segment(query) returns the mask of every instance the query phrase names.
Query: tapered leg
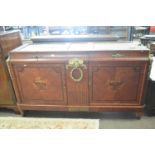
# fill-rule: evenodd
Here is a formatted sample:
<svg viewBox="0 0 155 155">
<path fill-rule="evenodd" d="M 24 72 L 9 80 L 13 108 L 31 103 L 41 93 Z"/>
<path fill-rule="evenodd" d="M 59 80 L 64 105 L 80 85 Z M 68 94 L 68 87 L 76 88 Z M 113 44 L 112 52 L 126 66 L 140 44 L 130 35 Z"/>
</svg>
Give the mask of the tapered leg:
<svg viewBox="0 0 155 155">
<path fill-rule="evenodd" d="M 14 110 L 15 114 L 21 114 L 21 113 L 18 108 L 15 108 Z"/>
<path fill-rule="evenodd" d="M 24 111 L 20 108 L 18 104 L 17 103 L 17 108 L 18 110 L 20 115 L 24 116 Z"/>
</svg>

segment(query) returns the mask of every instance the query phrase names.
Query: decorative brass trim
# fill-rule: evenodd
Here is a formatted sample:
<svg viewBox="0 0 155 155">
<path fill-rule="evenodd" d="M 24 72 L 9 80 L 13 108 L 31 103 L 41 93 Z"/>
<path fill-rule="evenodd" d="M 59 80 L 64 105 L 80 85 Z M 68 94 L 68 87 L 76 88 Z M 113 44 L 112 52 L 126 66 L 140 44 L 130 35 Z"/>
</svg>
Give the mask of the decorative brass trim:
<svg viewBox="0 0 155 155">
<path fill-rule="evenodd" d="M 66 70 L 67 69 L 70 67 L 76 68 L 83 67 L 85 69 L 87 69 L 86 65 L 85 65 L 83 60 L 82 59 L 74 58 L 72 60 L 71 58 L 66 66 Z"/>
<path fill-rule="evenodd" d="M 125 55 L 117 53 L 116 54 L 112 54 L 112 57 L 115 58 L 120 58 L 125 56 Z"/>
<path fill-rule="evenodd" d="M 67 69 L 70 67 L 72 67 L 71 71 L 70 72 L 70 77 L 73 81 L 78 82 L 80 82 L 83 78 L 83 72 L 81 68 L 86 69 L 87 69 L 87 66 L 85 65 L 83 60 L 82 59 L 74 58 L 72 60 L 71 58 L 66 66 L 66 70 Z M 77 70 L 80 72 L 80 77 L 76 79 L 76 78 L 73 77 L 73 73 L 76 69 Z"/>
</svg>

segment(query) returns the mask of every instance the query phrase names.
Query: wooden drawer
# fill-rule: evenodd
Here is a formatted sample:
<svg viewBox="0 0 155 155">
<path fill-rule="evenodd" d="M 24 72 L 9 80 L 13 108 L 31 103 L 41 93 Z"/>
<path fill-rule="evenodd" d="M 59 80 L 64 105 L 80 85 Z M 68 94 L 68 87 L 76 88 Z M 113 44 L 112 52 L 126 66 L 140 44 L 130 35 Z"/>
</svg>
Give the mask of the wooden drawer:
<svg viewBox="0 0 155 155">
<path fill-rule="evenodd" d="M 94 62 L 96 61 L 100 62 L 98 61 L 114 61 L 112 62 L 119 61 L 125 61 L 123 60 L 128 61 L 148 61 L 149 55 L 148 57 L 148 53 L 141 51 L 119 51 L 115 50 L 117 51 L 100 51 L 92 53 L 90 52 L 89 56 L 89 60 Z"/>
</svg>

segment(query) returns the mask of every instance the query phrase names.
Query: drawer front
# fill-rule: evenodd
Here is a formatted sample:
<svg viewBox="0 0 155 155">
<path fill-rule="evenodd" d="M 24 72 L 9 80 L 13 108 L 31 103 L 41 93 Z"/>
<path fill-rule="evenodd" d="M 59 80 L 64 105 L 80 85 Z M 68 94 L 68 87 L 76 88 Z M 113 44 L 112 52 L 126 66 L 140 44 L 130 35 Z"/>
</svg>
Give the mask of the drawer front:
<svg viewBox="0 0 155 155">
<path fill-rule="evenodd" d="M 89 56 L 89 60 L 92 61 L 101 61 L 99 62 L 106 61 L 122 61 L 124 60 L 131 61 L 135 60 L 133 61 L 148 61 L 149 56 L 149 52 L 135 51 L 99 51 L 101 52 L 90 53 Z"/>
<path fill-rule="evenodd" d="M 13 65 L 15 73 L 17 80 L 16 80 L 19 92 L 15 92 L 19 94 L 21 103 L 29 103 L 54 104 L 66 104 L 66 96 L 64 76 L 65 76 L 64 69 L 64 65 L 62 64 L 52 64 L 54 65 L 48 64 L 41 64 L 37 63 L 39 64 L 19 64 Z"/>
<path fill-rule="evenodd" d="M 98 63 L 96 64 L 90 64 L 90 73 L 89 71 L 90 79 L 90 93 L 89 91 L 90 97 L 90 104 L 95 105 L 103 105 L 111 103 L 110 104 L 118 105 L 124 104 L 122 105 L 129 104 L 140 104 L 142 95 L 143 94 L 143 90 L 145 75 L 145 68 L 144 64 L 124 63 L 107 64 L 105 63 Z"/>
</svg>

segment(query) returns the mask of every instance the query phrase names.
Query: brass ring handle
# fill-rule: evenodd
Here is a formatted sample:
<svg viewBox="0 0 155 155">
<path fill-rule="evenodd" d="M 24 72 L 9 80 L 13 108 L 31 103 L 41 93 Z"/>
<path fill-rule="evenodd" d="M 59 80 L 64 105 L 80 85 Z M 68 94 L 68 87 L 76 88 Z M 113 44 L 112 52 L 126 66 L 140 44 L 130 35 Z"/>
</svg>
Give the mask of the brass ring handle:
<svg viewBox="0 0 155 155">
<path fill-rule="evenodd" d="M 66 66 L 66 68 L 67 70 L 70 66 L 72 68 L 70 72 L 70 77 L 73 81 L 78 82 L 80 82 L 83 78 L 83 73 L 82 69 L 87 69 L 87 66 L 85 65 L 83 60 L 78 58 L 73 58 L 72 60 L 71 58 Z M 75 78 L 73 75 L 73 73 L 76 69 L 77 70 L 81 73 L 80 74 L 79 78 Z"/>
<path fill-rule="evenodd" d="M 72 80 L 76 82 L 80 82 L 83 78 L 83 72 L 81 68 L 72 68 L 70 72 L 70 76 Z M 76 69 L 77 70 L 81 73 L 80 74 L 79 78 L 74 78 L 73 73 Z"/>
</svg>

